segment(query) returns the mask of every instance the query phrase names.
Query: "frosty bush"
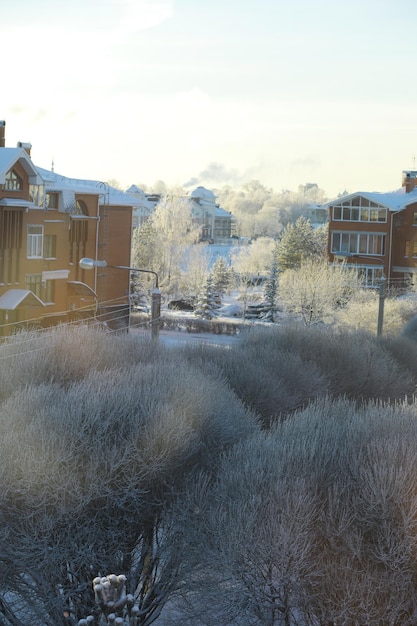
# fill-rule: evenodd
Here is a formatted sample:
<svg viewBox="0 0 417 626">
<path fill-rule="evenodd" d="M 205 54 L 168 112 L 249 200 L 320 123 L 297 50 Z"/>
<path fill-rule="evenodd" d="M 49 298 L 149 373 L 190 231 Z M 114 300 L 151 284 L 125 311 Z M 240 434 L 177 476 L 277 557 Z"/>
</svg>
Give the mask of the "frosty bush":
<svg viewBox="0 0 417 626">
<path fill-rule="evenodd" d="M 0 612 L 8 624 L 65 624 L 70 619 L 79 619 L 95 611 L 91 580 L 99 573 L 117 572 L 127 576 L 129 593 L 133 594 L 140 609 L 142 626 L 155 620 L 170 594 L 174 593 L 182 557 L 171 546 L 170 504 L 182 491 L 187 475 L 202 466 L 211 471 L 219 454 L 226 448 L 257 429 L 256 420 L 218 377 L 210 377 L 186 363 L 179 363 L 175 353 L 156 348 L 153 355 L 147 354 L 148 347 L 126 337 L 115 343 L 112 335 L 92 333 L 92 337 L 83 330 L 71 332 L 73 345 L 62 351 L 66 336 L 59 342 L 59 332 L 53 330 L 37 372 L 26 364 L 22 352 L 10 353 L 7 362 L 11 371 L 23 370 L 23 381 L 16 381 L 15 392 L 10 389 L 0 408 L 0 554 Z M 89 371 L 85 360 L 75 368 L 77 346 L 89 363 L 99 365 Z M 32 371 L 35 384 L 27 384 Z"/>
<path fill-rule="evenodd" d="M 312 363 L 328 383 L 328 392 L 334 395 L 346 396 L 358 400 L 377 398 L 394 400 L 414 393 L 416 381 L 409 372 L 405 372 L 397 361 L 384 349 L 375 336 L 366 333 L 315 327 L 311 328 L 294 325 L 274 327 L 254 331 L 243 336 L 240 349 L 249 350 L 255 345 L 261 354 L 282 354 L 290 353 L 298 356 L 304 367 Z"/>
<path fill-rule="evenodd" d="M 289 413 L 303 407 L 316 398 L 328 395 L 348 397 L 360 401 L 376 398 L 391 400 L 402 399 L 413 395 L 416 387 L 417 375 L 409 368 L 405 368 L 401 360 L 373 335 L 334 329 L 316 328 L 294 325 L 285 325 L 251 329 L 241 333 L 239 342 L 230 350 L 220 350 L 212 346 L 188 346 L 183 352 L 185 358 L 209 372 L 214 368 L 218 370 L 236 394 L 247 406 L 261 417 L 263 423 L 266 427 L 277 418 L 283 418 Z"/>
<path fill-rule="evenodd" d="M 305 363 L 300 356 L 285 349 L 281 350 L 269 349 L 268 334 L 254 330 L 248 339 L 234 346 L 233 350 L 221 351 L 217 348 L 208 346 L 187 348 L 184 352 L 189 360 L 209 372 L 215 367 L 241 400 L 262 419 L 263 424 L 267 426 L 275 419 L 304 406 L 318 396 L 325 395 L 329 392 L 329 383 L 313 362 Z"/>
<path fill-rule="evenodd" d="M 347 306 L 338 310 L 336 318 L 337 324 L 357 330 L 363 330 L 377 334 L 377 330 L 379 306 L 379 295 L 377 291 L 369 290 L 363 290 L 361 297 L 357 297 L 347 304 Z M 400 334 L 404 326 L 410 318 L 415 313 L 415 303 L 410 301 L 386 297 L 384 303 L 383 335 L 395 335 Z"/>
<path fill-rule="evenodd" d="M 160 346 L 149 339 L 135 340 L 134 336 L 123 334 L 111 334 L 100 329 L 87 326 L 59 326 L 43 332 L 31 331 L 24 331 L 10 337 L 6 343 L 0 344 L 0 383 L 0 393 L 3 398 L 29 384 L 56 383 L 63 386 L 81 379 L 92 370 L 100 372 L 111 367 L 127 366 L 142 362 L 149 363 L 159 358 Z"/>
<path fill-rule="evenodd" d="M 194 524 L 187 531 L 187 557 L 191 564 L 182 597 L 177 596 L 174 606 L 178 616 L 168 623 L 174 624 L 206 625 L 217 624 L 270 625 L 365 624 L 372 626 L 387 624 L 413 625 L 417 616 L 415 566 L 417 531 L 415 520 L 417 501 L 414 478 L 417 467 L 417 433 L 416 406 L 371 404 L 360 409 L 348 401 L 320 400 L 264 433 L 254 435 L 225 454 L 219 466 L 216 481 L 203 477 L 189 492 L 186 506 L 177 511 L 179 528 L 188 507 L 195 512 Z"/>
</svg>

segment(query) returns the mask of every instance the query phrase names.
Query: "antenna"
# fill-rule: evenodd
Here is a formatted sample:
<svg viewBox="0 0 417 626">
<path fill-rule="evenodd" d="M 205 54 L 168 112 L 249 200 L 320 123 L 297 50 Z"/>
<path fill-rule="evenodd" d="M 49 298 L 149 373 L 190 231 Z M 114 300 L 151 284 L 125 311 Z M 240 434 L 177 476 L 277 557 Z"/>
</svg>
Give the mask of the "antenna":
<svg viewBox="0 0 417 626">
<path fill-rule="evenodd" d="M 54 160 L 52 157 L 51 170 L 53 173 L 54 171 Z"/>
<path fill-rule="evenodd" d="M 413 170 L 417 169 L 416 168 L 416 156 L 414 153 L 412 156 L 413 166 Z"/>
</svg>

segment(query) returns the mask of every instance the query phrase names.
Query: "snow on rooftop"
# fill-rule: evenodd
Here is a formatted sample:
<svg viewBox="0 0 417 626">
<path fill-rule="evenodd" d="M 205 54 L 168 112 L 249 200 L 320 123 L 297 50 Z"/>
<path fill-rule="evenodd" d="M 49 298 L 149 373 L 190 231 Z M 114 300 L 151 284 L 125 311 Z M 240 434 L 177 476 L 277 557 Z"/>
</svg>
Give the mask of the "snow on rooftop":
<svg viewBox="0 0 417 626">
<path fill-rule="evenodd" d="M 343 202 L 345 202 L 356 196 L 360 196 L 384 207 L 392 211 L 400 211 L 410 204 L 417 202 L 417 188 L 410 192 L 406 193 L 404 186 L 394 191 L 388 192 L 374 192 L 360 191 L 334 199 L 322 205 L 322 208 L 338 205 Z"/>
<path fill-rule="evenodd" d="M 106 182 L 91 180 L 70 178 L 42 168 L 38 167 L 36 168 L 44 180 L 46 189 L 51 190 L 61 191 L 66 195 L 77 193 L 92 194 L 98 194 L 104 196 L 104 203 L 108 203 L 112 205 L 136 207 L 142 205 L 144 201 L 140 195 L 122 191 L 111 186 Z"/>
<path fill-rule="evenodd" d="M 215 196 L 213 192 L 201 186 L 199 186 L 191 192 L 191 198 L 200 199 L 202 199 L 209 202 L 215 202 Z"/>
</svg>

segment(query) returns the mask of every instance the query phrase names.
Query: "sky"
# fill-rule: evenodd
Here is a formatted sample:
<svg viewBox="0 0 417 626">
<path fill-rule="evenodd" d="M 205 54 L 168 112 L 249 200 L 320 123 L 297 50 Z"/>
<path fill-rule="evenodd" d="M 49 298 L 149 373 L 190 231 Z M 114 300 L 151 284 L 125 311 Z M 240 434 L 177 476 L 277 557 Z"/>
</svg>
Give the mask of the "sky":
<svg viewBox="0 0 417 626">
<path fill-rule="evenodd" d="M 18 141 L 31 143 L 33 163 L 69 177 L 102 181 L 117 180 L 124 189 L 132 184 L 153 186 L 157 180 L 191 190 L 201 184 L 213 190 L 228 185 L 237 188 L 254 179 L 277 192 L 284 189 L 297 190 L 300 184 L 315 183 L 331 198 L 345 191 L 390 191 L 401 186 L 402 170 L 417 168 L 417 83 L 415 72 L 417 53 L 417 14 L 413 0 L 180 0 L 16 0 L 2 5 L 0 22 L 3 62 L 0 96 L 0 119 L 6 120 L 6 146 L 15 147 Z"/>
</svg>

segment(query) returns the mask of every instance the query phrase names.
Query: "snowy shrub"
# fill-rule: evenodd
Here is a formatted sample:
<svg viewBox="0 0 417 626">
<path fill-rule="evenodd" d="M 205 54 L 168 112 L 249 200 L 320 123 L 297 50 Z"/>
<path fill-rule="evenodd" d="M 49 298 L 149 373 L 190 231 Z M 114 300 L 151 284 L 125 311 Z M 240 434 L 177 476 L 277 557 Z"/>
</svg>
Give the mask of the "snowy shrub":
<svg viewBox="0 0 417 626">
<path fill-rule="evenodd" d="M 155 619 L 177 584 L 182 555 L 171 551 L 169 506 L 183 490 L 186 477 L 200 467 L 212 472 L 222 451 L 258 429 L 256 420 L 220 378 L 195 369 L 185 362 L 179 362 L 176 352 L 154 347 L 155 353 L 151 355 L 146 343 L 142 354 L 140 342 L 103 333 L 98 335 L 81 329 L 71 331 L 72 343 L 59 342 L 54 332 L 49 337 L 37 370 L 22 350 L 8 353 L 7 366 L 16 376 L 21 366 L 24 375 L 0 406 L 0 578 L 0 615 L 11 614 L 15 624 L 62 624 L 64 613 L 77 620 L 95 611 L 91 582 L 98 573 L 117 572 L 127 576 L 130 593 L 134 593 L 144 619 Z M 75 362 L 81 351 L 82 357 L 78 368 Z M 158 602 L 150 601 L 158 593 Z"/>
<path fill-rule="evenodd" d="M 383 624 L 415 625 L 417 613 L 415 566 L 417 537 L 415 475 L 417 468 L 417 406 L 371 404 L 360 409 L 346 399 L 334 402 L 326 399 L 314 403 L 263 433 L 256 434 L 227 452 L 221 460 L 215 482 L 203 476 L 192 486 L 177 512 L 179 529 L 189 509 L 195 513 L 194 522 L 182 539 L 187 545 L 186 592 L 175 599 L 173 617 L 163 624 L 209 625 L 214 624 L 274 625 L 361 624 L 376 626 Z"/>
<path fill-rule="evenodd" d="M 364 330 L 373 333 L 377 332 L 379 308 L 379 296 L 377 291 L 369 290 L 365 290 L 363 297 L 354 299 L 344 308 L 339 309 L 336 316 L 336 324 L 358 330 Z M 383 330 L 383 335 L 392 335 L 399 334 L 407 322 L 414 313 L 416 308 L 415 303 L 405 300 L 386 297 L 384 301 Z"/>
<path fill-rule="evenodd" d="M 379 343 L 404 370 L 407 374 L 405 375 L 412 375 L 415 385 L 417 385 L 417 342 L 412 340 L 404 334 L 400 336 L 379 337 Z"/>
<path fill-rule="evenodd" d="M 276 352 L 290 353 L 299 356 L 303 365 L 313 364 L 328 382 L 330 394 L 345 396 L 359 400 L 375 398 L 396 400 L 414 392 L 416 382 L 382 346 L 374 336 L 366 333 L 324 328 L 307 328 L 303 326 L 289 325 L 256 330 L 252 333 L 242 334 L 241 349 L 246 351 L 255 344 L 265 355 Z"/>
<path fill-rule="evenodd" d="M 0 391 L 2 398 L 29 384 L 54 383 L 65 385 L 80 380 L 91 371 L 102 371 L 112 367 L 127 366 L 142 362 L 148 363 L 158 359 L 162 348 L 148 337 L 135 340 L 135 337 L 126 333 L 114 334 L 88 326 L 60 326 L 43 332 L 32 331 L 21 332 L 8 338 L 7 342 L 0 344 L 0 363 L 5 364 L 0 369 Z"/>
</svg>

